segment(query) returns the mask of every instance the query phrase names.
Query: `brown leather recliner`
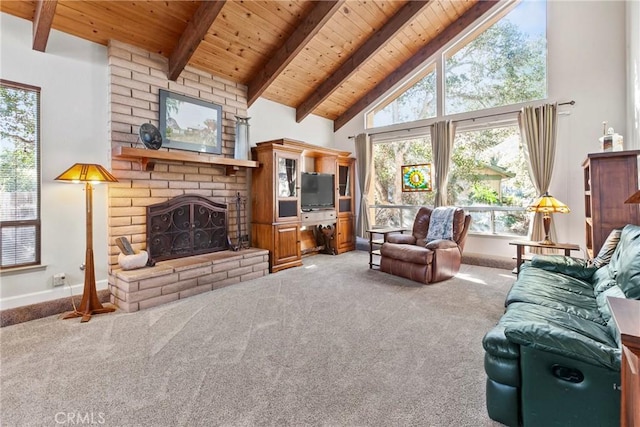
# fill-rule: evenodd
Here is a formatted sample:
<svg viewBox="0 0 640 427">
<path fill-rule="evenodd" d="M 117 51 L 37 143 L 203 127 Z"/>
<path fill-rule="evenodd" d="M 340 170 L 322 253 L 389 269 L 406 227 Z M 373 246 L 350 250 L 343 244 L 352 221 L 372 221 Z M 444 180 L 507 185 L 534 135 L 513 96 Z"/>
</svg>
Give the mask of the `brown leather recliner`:
<svg viewBox="0 0 640 427">
<path fill-rule="evenodd" d="M 380 250 L 381 254 L 380 271 L 407 278 L 411 280 L 427 284 L 437 282 L 451 278 L 459 271 L 464 245 L 471 220 L 471 216 L 465 213 L 462 208 L 456 208 L 453 219 L 453 240 L 434 240 L 426 244 L 425 240 L 427 236 L 431 217 L 432 209 L 425 207 L 421 207 L 417 214 L 413 225 L 412 234 L 390 234 Z"/>
</svg>

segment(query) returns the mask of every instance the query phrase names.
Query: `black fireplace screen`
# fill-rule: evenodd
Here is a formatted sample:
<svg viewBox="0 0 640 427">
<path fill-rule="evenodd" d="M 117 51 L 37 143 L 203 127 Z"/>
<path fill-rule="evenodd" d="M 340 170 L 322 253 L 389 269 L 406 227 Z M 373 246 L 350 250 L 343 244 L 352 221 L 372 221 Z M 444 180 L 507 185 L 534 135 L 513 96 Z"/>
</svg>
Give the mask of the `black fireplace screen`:
<svg viewBox="0 0 640 427">
<path fill-rule="evenodd" d="M 151 259 L 158 261 L 225 250 L 227 249 L 227 206 L 196 195 L 183 195 L 162 203 L 147 206 L 147 250 Z"/>
</svg>

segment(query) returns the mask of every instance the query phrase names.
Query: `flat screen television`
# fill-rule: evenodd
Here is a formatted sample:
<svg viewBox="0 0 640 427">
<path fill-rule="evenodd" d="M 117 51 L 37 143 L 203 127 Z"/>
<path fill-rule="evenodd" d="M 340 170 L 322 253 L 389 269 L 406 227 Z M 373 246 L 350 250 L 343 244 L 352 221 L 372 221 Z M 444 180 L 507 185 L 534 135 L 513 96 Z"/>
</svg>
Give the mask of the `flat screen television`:
<svg viewBox="0 0 640 427">
<path fill-rule="evenodd" d="M 303 172 L 301 175 L 301 208 L 304 212 L 316 209 L 327 209 L 335 207 L 335 177 L 333 174 L 319 173 L 313 173 Z"/>
</svg>

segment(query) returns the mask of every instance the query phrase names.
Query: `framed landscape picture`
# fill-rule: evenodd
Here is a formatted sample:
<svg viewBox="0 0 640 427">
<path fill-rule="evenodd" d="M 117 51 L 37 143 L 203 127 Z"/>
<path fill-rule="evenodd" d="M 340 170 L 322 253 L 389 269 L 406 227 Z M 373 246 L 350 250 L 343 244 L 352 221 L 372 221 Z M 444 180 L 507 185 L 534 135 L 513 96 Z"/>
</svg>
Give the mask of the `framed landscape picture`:
<svg viewBox="0 0 640 427">
<path fill-rule="evenodd" d="M 174 93 L 160 89 L 159 102 L 159 125 L 163 140 L 163 147 L 216 154 L 220 154 L 222 149 L 222 106 L 203 100 Z"/>
<path fill-rule="evenodd" d="M 409 192 L 432 191 L 432 181 L 431 166 L 430 162 L 425 164 L 405 165 L 401 166 L 402 180 L 402 192 Z"/>
</svg>

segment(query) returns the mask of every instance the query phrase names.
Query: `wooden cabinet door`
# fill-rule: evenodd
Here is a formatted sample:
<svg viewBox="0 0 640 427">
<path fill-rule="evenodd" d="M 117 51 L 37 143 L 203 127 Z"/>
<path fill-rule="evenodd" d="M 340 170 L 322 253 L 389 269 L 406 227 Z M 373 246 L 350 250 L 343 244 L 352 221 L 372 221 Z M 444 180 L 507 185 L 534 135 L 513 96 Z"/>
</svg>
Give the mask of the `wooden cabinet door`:
<svg viewBox="0 0 640 427">
<path fill-rule="evenodd" d="M 300 220 L 300 157 L 298 153 L 293 153 L 276 151 L 274 154 L 274 185 L 276 202 L 275 209 L 276 207 L 275 218 L 276 222 L 285 221 Z"/>
<path fill-rule="evenodd" d="M 337 229 L 338 235 L 338 253 L 349 251 L 355 249 L 355 236 L 353 222 L 353 217 L 350 215 L 346 216 L 342 216 L 338 218 L 338 225 Z"/>
<path fill-rule="evenodd" d="M 273 257 L 273 267 L 280 265 L 299 261 L 301 258 L 300 241 L 300 224 L 285 224 L 275 226 Z"/>
</svg>

